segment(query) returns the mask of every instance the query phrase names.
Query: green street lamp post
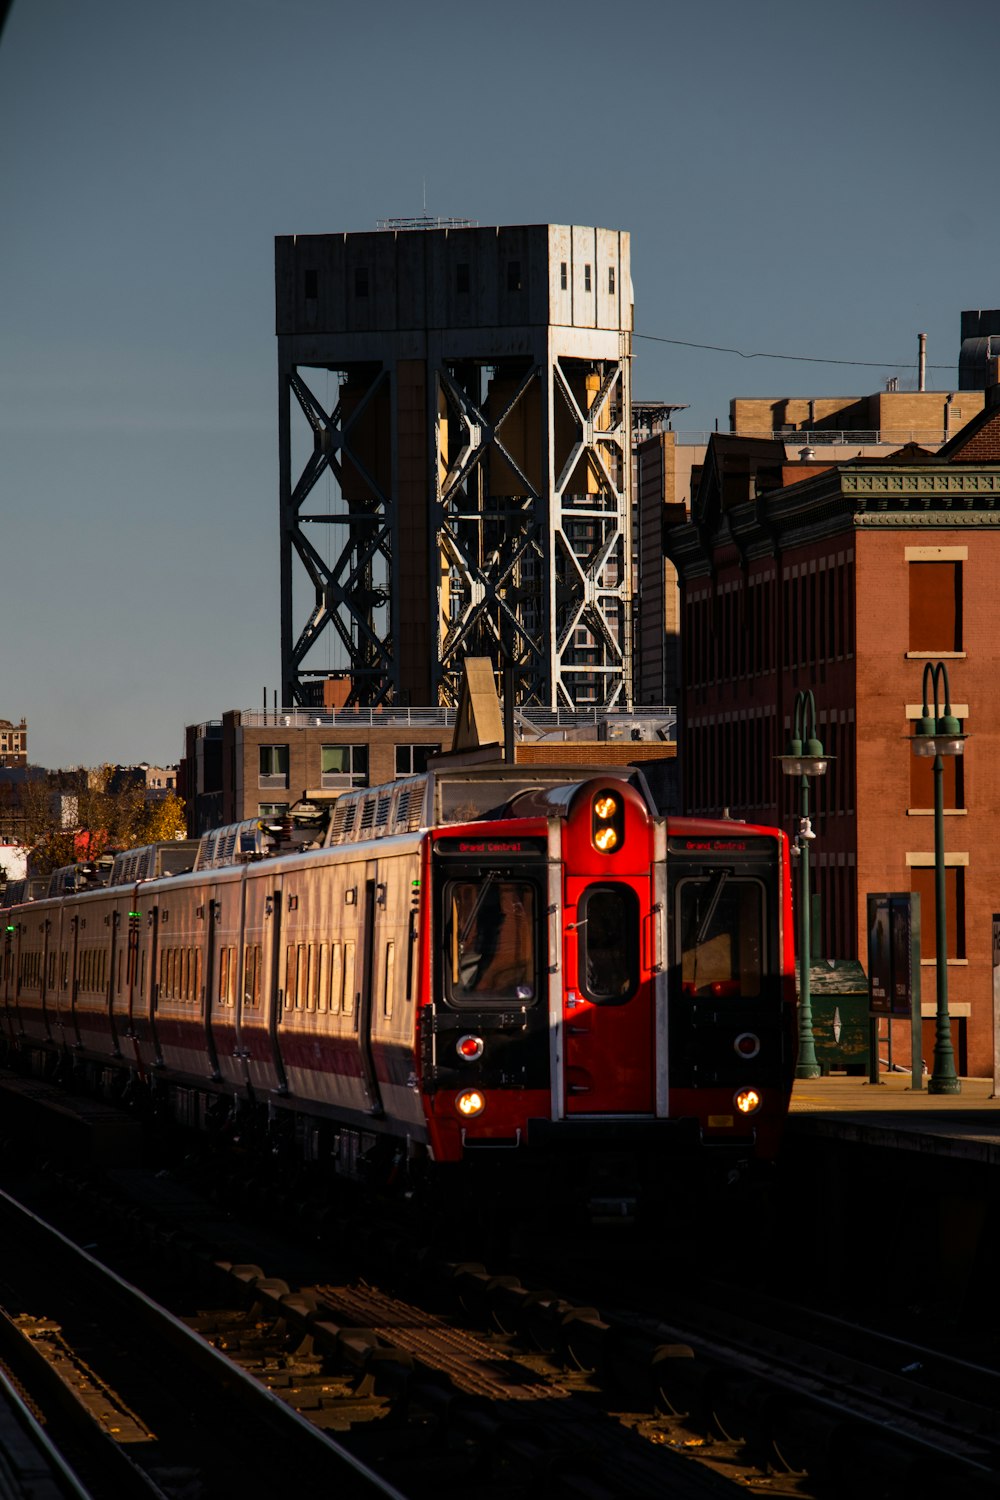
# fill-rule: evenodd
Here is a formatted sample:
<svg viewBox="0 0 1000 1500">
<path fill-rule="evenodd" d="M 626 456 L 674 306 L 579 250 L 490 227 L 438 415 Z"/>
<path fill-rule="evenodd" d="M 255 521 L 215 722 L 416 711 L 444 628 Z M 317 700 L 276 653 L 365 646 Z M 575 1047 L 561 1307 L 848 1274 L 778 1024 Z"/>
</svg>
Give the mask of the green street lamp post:
<svg viewBox="0 0 1000 1500">
<path fill-rule="evenodd" d="M 952 714 L 947 670 L 943 662 L 929 663 L 924 666 L 922 716 L 910 741 L 915 755 L 934 758 L 935 912 L 936 1011 L 933 1069 L 928 1085 L 928 1094 L 956 1094 L 961 1092 L 961 1083 L 956 1073 L 948 1006 L 947 941 L 944 831 L 943 755 L 962 755 L 966 736 L 961 731 L 960 723 Z M 933 715 L 929 710 L 928 682 L 933 687 Z M 943 687 L 944 713 L 939 710 L 939 683 Z"/>
<path fill-rule="evenodd" d="M 811 952 L 809 844 L 815 837 L 809 817 L 809 779 L 825 774 L 830 760 L 816 734 L 816 715 L 814 694 L 809 690 L 797 692 L 794 706 L 792 735 L 786 755 L 777 758 L 785 775 L 800 777 L 800 822 L 797 842 L 800 856 L 799 949 L 800 972 L 799 995 L 799 1045 L 796 1077 L 802 1079 L 818 1078 L 822 1070 L 817 1060 L 813 1032 L 809 968 Z"/>
</svg>

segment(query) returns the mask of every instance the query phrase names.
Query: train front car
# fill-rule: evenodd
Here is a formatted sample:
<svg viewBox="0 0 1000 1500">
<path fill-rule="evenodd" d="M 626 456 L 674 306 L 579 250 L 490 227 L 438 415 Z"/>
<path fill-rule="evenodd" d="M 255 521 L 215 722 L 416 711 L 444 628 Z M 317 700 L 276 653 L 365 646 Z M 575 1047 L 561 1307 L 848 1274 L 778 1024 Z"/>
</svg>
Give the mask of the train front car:
<svg viewBox="0 0 1000 1500">
<path fill-rule="evenodd" d="M 726 1150 L 764 1160 L 774 1157 L 788 1109 L 796 1057 L 796 1000 L 788 843 L 781 831 L 734 822 L 673 819 L 668 823 L 667 884 L 670 925 L 669 1086 L 672 1115 L 698 1120 L 703 1145 L 720 1154 Z"/>
<path fill-rule="evenodd" d="M 549 1183 L 594 1197 L 594 1182 L 646 1182 L 661 1191 L 671 1168 L 741 1163 L 774 1153 L 787 1107 L 794 1064 L 795 1005 L 786 840 L 780 832 L 731 823 L 669 822 L 652 812 L 641 790 L 621 777 L 590 780 L 515 794 L 501 819 L 432 831 L 429 853 L 433 965 L 420 1018 L 420 1073 L 435 1161 L 497 1162 L 505 1151 L 519 1179 L 541 1166 Z M 628 1197 L 617 1184 L 608 1193 Z"/>
<path fill-rule="evenodd" d="M 522 1176 L 558 1157 L 561 1181 L 592 1172 L 604 1155 L 655 1151 L 675 1135 L 667 1089 L 666 895 L 665 824 L 651 812 L 641 791 L 623 778 L 611 777 L 520 792 L 506 808 L 506 821 L 437 830 L 432 838 L 432 903 L 437 971 L 422 1018 L 422 1077 L 435 1159 L 482 1161 L 508 1147 Z"/>
</svg>

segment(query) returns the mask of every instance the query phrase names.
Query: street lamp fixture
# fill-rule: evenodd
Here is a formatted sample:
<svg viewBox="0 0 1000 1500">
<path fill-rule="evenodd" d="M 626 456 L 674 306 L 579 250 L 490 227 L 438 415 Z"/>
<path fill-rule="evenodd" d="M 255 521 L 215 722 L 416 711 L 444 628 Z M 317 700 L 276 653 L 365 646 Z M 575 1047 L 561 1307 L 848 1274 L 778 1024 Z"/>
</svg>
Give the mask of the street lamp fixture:
<svg viewBox="0 0 1000 1500">
<path fill-rule="evenodd" d="M 963 754 L 966 735 L 962 732 L 959 720 L 952 714 L 947 670 L 943 662 L 929 663 L 924 666 L 922 716 L 918 721 L 911 743 L 914 755 L 934 758 L 935 903 L 936 1007 L 933 1071 L 928 1083 L 928 1094 L 956 1094 L 961 1092 L 961 1084 L 956 1072 L 948 1006 L 947 937 L 944 837 L 943 757 Z M 939 709 L 939 685 L 943 690 L 944 712 Z M 933 690 L 933 714 L 929 709 L 929 683 Z"/>
<path fill-rule="evenodd" d="M 797 692 L 793 715 L 793 730 L 786 755 L 777 757 L 784 775 L 800 777 L 800 823 L 795 845 L 800 858 L 799 945 L 800 976 L 799 991 L 799 1043 L 796 1078 L 807 1079 L 820 1077 L 821 1069 L 816 1056 L 813 1032 L 809 968 L 811 947 L 809 845 L 815 838 L 809 815 L 809 782 L 812 777 L 824 775 L 832 758 L 826 755 L 821 742 L 816 736 L 816 715 L 814 694 L 810 690 Z"/>
</svg>

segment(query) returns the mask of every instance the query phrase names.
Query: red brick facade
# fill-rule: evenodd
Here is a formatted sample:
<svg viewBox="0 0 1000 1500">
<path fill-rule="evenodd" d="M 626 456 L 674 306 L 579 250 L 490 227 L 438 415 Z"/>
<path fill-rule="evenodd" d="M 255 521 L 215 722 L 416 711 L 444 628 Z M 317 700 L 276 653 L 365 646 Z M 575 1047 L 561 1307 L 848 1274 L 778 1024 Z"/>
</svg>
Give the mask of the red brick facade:
<svg viewBox="0 0 1000 1500">
<path fill-rule="evenodd" d="M 827 958 L 866 958 L 865 911 L 867 892 L 919 890 L 922 895 L 924 1048 L 932 1057 L 935 990 L 932 762 L 915 761 L 908 740 L 922 706 L 924 666 L 942 660 L 948 673 L 952 705 L 969 736 L 963 763 L 947 763 L 945 827 L 949 997 L 958 1068 L 985 1077 L 993 1071 L 992 914 L 1000 909 L 1000 844 L 991 833 L 1000 787 L 1000 718 L 993 712 L 1000 673 L 1000 634 L 996 627 L 996 581 L 1000 576 L 1000 406 L 992 405 L 939 453 L 844 464 L 725 503 L 726 437 L 717 437 L 688 525 L 671 530 L 667 547 L 681 577 L 683 652 L 680 749 L 684 810 L 776 821 L 793 833 L 799 822 L 799 781 L 782 776 L 776 757 L 785 752 L 796 693 L 813 690 L 820 738 L 833 760 L 828 775 L 811 783 L 813 884 L 822 910 L 819 952 Z"/>
</svg>

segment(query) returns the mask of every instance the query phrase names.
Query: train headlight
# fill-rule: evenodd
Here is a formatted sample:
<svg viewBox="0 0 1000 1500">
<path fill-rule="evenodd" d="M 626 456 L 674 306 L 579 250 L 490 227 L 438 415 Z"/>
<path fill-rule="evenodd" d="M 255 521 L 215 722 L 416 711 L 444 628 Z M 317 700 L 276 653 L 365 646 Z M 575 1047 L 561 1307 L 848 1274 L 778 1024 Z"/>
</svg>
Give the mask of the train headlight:
<svg viewBox="0 0 1000 1500">
<path fill-rule="evenodd" d="M 748 1060 L 756 1058 L 760 1052 L 761 1046 L 759 1037 L 752 1033 L 746 1032 L 736 1037 L 733 1044 L 738 1057 Z"/>
<path fill-rule="evenodd" d="M 592 800 L 592 843 L 599 852 L 609 853 L 621 847 L 624 841 L 624 807 L 622 799 L 618 794 L 608 790 L 600 791 Z"/>
<path fill-rule="evenodd" d="M 742 1115 L 750 1115 L 755 1113 L 760 1109 L 762 1102 L 761 1096 L 757 1090 L 750 1088 L 739 1090 L 734 1097 L 734 1102 L 737 1109 Z"/>
<path fill-rule="evenodd" d="M 478 1060 L 483 1055 L 484 1045 L 482 1038 L 468 1034 L 461 1037 L 456 1045 L 457 1054 L 464 1060 L 469 1062 Z"/>
<path fill-rule="evenodd" d="M 482 1113 L 485 1108 L 485 1097 L 480 1091 L 475 1089 L 465 1091 L 458 1095 L 455 1102 L 458 1113 L 465 1118 L 472 1118 Z"/>
</svg>

